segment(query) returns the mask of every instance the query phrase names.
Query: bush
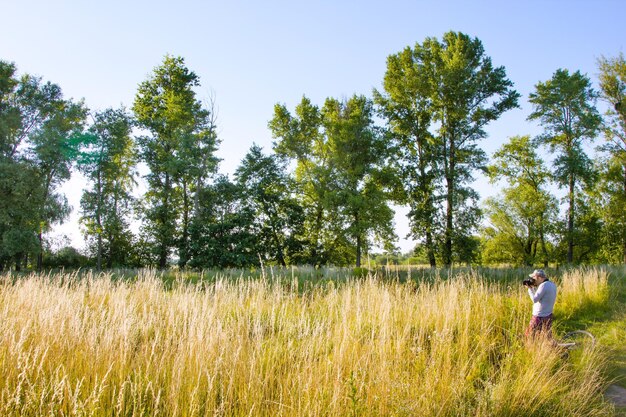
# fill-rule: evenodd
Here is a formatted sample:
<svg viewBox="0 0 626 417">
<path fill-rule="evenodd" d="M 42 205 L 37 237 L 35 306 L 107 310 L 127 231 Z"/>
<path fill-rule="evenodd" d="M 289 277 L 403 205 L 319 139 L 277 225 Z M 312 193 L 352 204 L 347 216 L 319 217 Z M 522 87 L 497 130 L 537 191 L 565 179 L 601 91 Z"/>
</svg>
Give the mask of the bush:
<svg viewBox="0 0 626 417">
<path fill-rule="evenodd" d="M 43 258 L 43 268 L 56 268 L 75 269 L 91 265 L 90 259 L 75 248 L 71 246 L 66 246 L 57 251 L 45 252 Z"/>
</svg>

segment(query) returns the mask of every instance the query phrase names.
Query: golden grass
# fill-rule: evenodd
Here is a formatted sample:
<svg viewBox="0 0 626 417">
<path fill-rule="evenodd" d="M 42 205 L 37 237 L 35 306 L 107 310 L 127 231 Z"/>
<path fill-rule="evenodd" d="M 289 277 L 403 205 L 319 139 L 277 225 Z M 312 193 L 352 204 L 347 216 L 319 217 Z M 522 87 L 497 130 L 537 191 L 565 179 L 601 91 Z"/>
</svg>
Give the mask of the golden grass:
<svg viewBox="0 0 626 417">
<path fill-rule="evenodd" d="M 282 284 L 268 280 L 215 280 L 212 284 L 188 285 L 180 282 L 168 291 L 154 272 L 142 271 L 136 281 L 115 281 L 108 275 L 88 275 L 80 280 L 71 275 L 35 276 L 15 280 L 9 276 L 0 277 L 0 416 L 153 416 L 544 416 L 611 416 L 612 408 L 600 396 L 606 382 L 602 379 L 603 355 L 599 349 L 585 351 L 574 364 L 548 341 L 525 342 L 521 336 L 529 318 L 531 304 L 522 288 L 493 284 L 470 272 L 450 279 L 421 284 L 388 282 L 371 277 L 339 285 L 328 283 L 299 293 L 297 280 Z M 563 277 L 558 302 L 570 308 L 578 303 L 602 302 L 606 289 L 606 273 L 601 270 L 582 270 Z"/>
</svg>

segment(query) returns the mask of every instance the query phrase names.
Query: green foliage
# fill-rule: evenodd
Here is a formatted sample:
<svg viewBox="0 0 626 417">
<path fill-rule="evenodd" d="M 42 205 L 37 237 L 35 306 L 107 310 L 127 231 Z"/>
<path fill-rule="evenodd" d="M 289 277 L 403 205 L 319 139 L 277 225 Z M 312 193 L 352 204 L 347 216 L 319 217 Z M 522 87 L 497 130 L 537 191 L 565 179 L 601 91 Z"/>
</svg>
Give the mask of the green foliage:
<svg viewBox="0 0 626 417">
<path fill-rule="evenodd" d="M 199 211 L 190 226 L 190 241 L 189 266 L 202 269 L 207 268 L 226 268 L 243 267 L 259 264 L 260 255 L 257 251 L 258 247 L 258 237 L 255 233 L 253 224 L 255 216 L 254 211 L 245 204 L 245 191 L 236 184 L 232 183 L 225 177 L 220 176 L 212 186 L 206 187 L 199 194 Z"/>
<path fill-rule="evenodd" d="M 485 126 L 516 105 L 519 97 L 502 67 L 494 67 L 480 40 L 458 32 L 446 32 L 441 40 L 429 38 L 388 57 L 382 92 L 374 91 L 374 101 L 358 94 L 343 100 L 328 98 L 320 108 L 304 96 L 292 113 L 283 105 L 276 105 L 269 127 L 275 140 L 274 154 L 266 155 L 254 145 L 237 170 L 234 184 L 224 177 L 211 182 L 219 164 L 215 154 L 218 145 L 215 103 L 201 103 L 194 90 L 201 85 L 198 76 L 187 68 L 183 58 L 167 56 L 139 87 L 133 106 L 134 120 L 123 108 L 95 113 L 92 126 L 84 132 L 87 109 L 83 103 L 65 99 L 59 86 L 27 74 L 18 76 L 15 64 L 0 61 L 0 269 L 48 265 L 44 233 L 67 217 L 70 207 L 58 187 L 71 176 L 75 164 L 87 176 L 90 185 L 81 198 L 81 219 L 90 252 L 98 267 L 154 265 L 165 267 L 176 258 L 179 267 L 244 267 L 254 265 L 360 265 L 375 243 L 393 254 L 395 236 L 390 201 L 408 205 L 412 237 L 418 242 L 411 261 L 427 264 L 483 263 L 546 264 L 550 261 L 626 263 L 626 66 L 623 55 L 598 60 L 600 92 L 594 91 L 587 76 L 560 69 L 529 96 L 534 109 L 528 120 L 539 120 L 545 131 L 538 138 L 514 137 L 495 153 L 490 167 L 479 142 L 486 138 Z M 479 196 L 470 185 L 476 170 L 486 170 L 494 181 L 508 181 L 501 194 L 484 203 L 489 222 L 479 239 L 474 235 L 483 215 L 477 204 Z M 148 192 L 136 203 L 132 197 L 136 163 L 146 164 Z M 550 179 L 567 190 L 567 215 L 557 220 L 558 202 L 546 190 Z M 583 145 L 602 131 L 606 138 L 601 157 L 592 162 Z M 535 151 L 540 144 L 556 155 L 553 168 L 547 170 Z M 128 229 L 135 207 L 144 222 L 137 238 Z M 609 105 L 603 124 L 594 104 L 599 96 Z M 384 128 L 376 125 L 373 104 L 387 124 Z M 406 257 L 397 256 L 388 262 L 408 263 Z M 132 138 L 132 128 L 139 127 L 139 138 Z"/>
<path fill-rule="evenodd" d="M 484 166 L 486 156 L 476 143 L 487 136 L 483 128 L 507 110 L 516 107 L 519 96 L 507 78 L 503 67 L 494 68 L 480 41 L 462 33 L 447 32 L 441 42 L 435 38 L 427 38 L 424 42 L 388 58 L 388 65 L 384 84 L 386 95 L 376 93 L 377 101 L 381 106 L 383 115 L 388 119 L 399 150 L 400 170 L 403 179 L 405 196 L 411 207 L 410 217 L 414 236 L 424 241 L 431 266 L 435 266 L 435 248 L 441 251 L 444 265 L 450 266 L 453 261 L 470 262 L 473 244 L 472 235 L 480 220 L 480 212 L 477 207 L 478 195 L 468 184 L 473 180 L 473 171 Z"/>
<path fill-rule="evenodd" d="M 344 262 L 337 262 L 336 253 L 330 251 L 338 240 L 333 241 L 333 236 L 337 230 L 335 218 L 336 214 L 328 210 L 330 195 L 330 182 L 331 168 L 328 162 L 324 136 L 322 130 L 322 117 L 319 108 L 311 103 L 308 98 L 304 97 L 295 109 L 295 115 L 292 116 L 285 106 L 277 104 L 274 109 L 274 115 L 268 125 L 275 139 L 274 150 L 278 156 L 296 161 L 294 177 L 299 203 L 304 210 L 304 218 L 303 233 L 307 244 L 303 249 L 305 262 L 317 266 L 330 263 L 339 264 Z"/>
<path fill-rule="evenodd" d="M 583 149 L 583 141 L 594 139 L 600 129 L 601 119 L 594 105 L 598 95 L 591 86 L 590 80 L 578 71 L 570 75 L 569 71 L 559 68 L 550 80 L 537 83 L 535 92 L 530 94 L 529 100 L 533 105 L 533 110 L 528 120 L 539 120 L 545 131 L 537 139 L 538 144 L 547 145 L 551 152 L 558 152 L 555 161 L 554 178 L 559 185 L 568 189 L 568 208 L 566 234 L 562 237 L 567 243 L 567 262 L 573 262 L 576 234 L 581 232 L 576 230 L 577 213 L 576 208 L 576 197 L 581 184 L 591 188 L 596 179 L 591 161 Z"/>
<path fill-rule="evenodd" d="M 435 139 L 429 130 L 434 116 L 431 98 L 434 86 L 430 80 L 424 51 L 420 45 L 416 45 L 415 51 L 408 47 L 401 52 L 387 57 L 387 69 L 384 79 L 384 94 L 374 91 L 374 98 L 379 107 L 381 115 L 387 120 L 394 146 L 396 169 L 399 181 L 397 188 L 399 200 L 408 203 L 410 208 L 409 215 L 412 235 L 415 239 L 423 240 L 430 266 L 436 266 L 435 253 L 437 248 L 435 237 L 441 226 L 436 223 L 438 216 L 435 204 L 435 196 L 437 189 L 436 179 L 440 173 L 436 155 Z"/>
<path fill-rule="evenodd" d="M 66 246 L 55 251 L 45 252 L 43 259 L 43 267 L 48 268 L 57 269 L 61 268 L 66 269 L 76 269 L 88 266 L 91 266 L 89 258 L 73 247 L 69 246 Z"/>
<path fill-rule="evenodd" d="M 254 214 L 253 228 L 258 239 L 258 246 L 256 250 L 264 261 L 284 266 L 307 261 L 302 258 L 302 249 L 305 242 L 303 234 L 304 211 L 295 198 L 295 183 L 287 174 L 285 164 L 274 155 L 264 155 L 260 147 L 253 145 L 242 161 L 235 174 L 236 181 L 245 198 L 242 203 Z"/>
<path fill-rule="evenodd" d="M 490 225 L 483 230 L 483 263 L 504 263 L 529 266 L 541 263 L 546 266 L 551 256 L 549 242 L 550 232 L 557 215 L 557 200 L 545 190 L 551 175 L 537 154 L 529 136 L 512 137 L 511 139 L 493 154 L 493 163 L 487 169 L 493 183 L 500 179 L 506 180 L 508 187 L 504 188 L 501 196 L 488 199 L 484 204 Z"/>
<path fill-rule="evenodd" d="M 603 228 L 600 238 L 602 242 L 600 262 L 606 262 L 615 264 L 626 263 L 626 209 L 626 175 L 624 167 L 617 158 L 601 159 L 600 168 L 600 179 L 597 186 L 590 198 L 591 203 L 600 219 Z"/>
<path fill-rule="evenodd" d="M 85 190 L 81 199 L 81 222 L 85 230 L 86 237 L 90 240 L 92 252 L 96 254 L 98 270 L 102 267 L 102 258 L 107 268 L 126 265 L 128 256 L 132 251 L 132 234 L 129 229 L 129 223 L 133 201 L 132 190 L 136 184 L 134 178 L 137 155 L 131 133 L 133 121 L 124 108 L 116 110 L 110 109 L 95 114 L 93 124 L 89 130 L 89 144 L 80 153 L 79 168 L 89 180 L 91 187 Z"/>
<path fill-rule="evenodd" d="M 185 66 L 183 58 L 166 56 L 162 64 L 155 68 L 150 78 L 140 84 L 133 107 L 138 125 L 147 130 L 149 134 L 138 138 L 141 151 L 141 160 L 146 163 L 150 171 L 146 177 L 149 189 L 144 197 L 143 214 L 146 222 L 144 232 L 155 245 L 158 256 L 158 267 L 166 267 L 172 249 L 178 245 L 181 267 L 187 262 L 189 247 L 189 228 L 193 203 L 204 185 L 207 173 L 216 169 L 217 161 L 213 155 L 217 142 L 213 112 L 203 108 L 202 103 L 197 99 L 193 88 L 199 86 L 199 77 Z"/>
<path fill-rule="evenodd" d="M 88 139 L 82 132 L 87 110 L 83 103 L 64 99 L 60 87 L 49 82 L 44 83 L 40 78 L 26 74 L 17 78 L 15 64 L 0 61 L 0 171 L 3 175 L 0 184 L 0 234 L 1 238 L 0 259 L 0 270 L 13 260 L 18 270 L 31 253 L 37 257 L 37 268 L 41 267 L 41 254 L 43 243 L 43 234 L 55 223 L 63 221 L 69 212 L 66 198 L 56 192 L 61 183 L 70 178 L 70 170 L 84 142 Z"/>
<path fill-rule="evenodd" d="M 389 246 L 394 236 L 391 226 L 393 213 L 387 204 L 388 196 L 386 190 L 390 176 L 385 164 L 388 154 L 387 148 L 388 144 L 381 132 L 374 126 L 372 102 L 364 97 L 355 95 L 345 102 L 328 97 L 322 110 L 315 106 L 305 96 L 296 108 L 294 117 L 283 105 L 276 105 L 274 117 L 268 124 L 276 141 L 274 147 L 277 155 L 296 161 L 295 180 L 300 205 L 304 208 L 304 240 L 308 242 L 305 249 L 305 260 L 314 265 L 333 264 L 337 265 L 354 264 L 360 265 L 362 254 L 368 250 L 371 241 L 375 239 Z"/>
<path fill-rule="evenodd" d="M 388 249 L 393 249 L 392 243 L 396 238 L 393 228 L 393 212 L 388 205 L 388 196 L 389 174 L 386 168 L 389 155 L 388 141 L 374 125 L 373 116 L 373 104 L 363 96 L 355 96 L 343 102 L 330 98 L 326 100 L 322 113 L 324 129 L 327 138 L 328 158 L 333 169 L 331 184 L 331 209 L 339 211 L 347 236 L 355 249 L 356 267 L 360 267 L 362 254 L 368 250 L 371 234 Z"/>
<path fill-rule="evenodd" d="M 599 211 L 605 227 L 603 251 L 604 255 L 613 262 L 626 264 L 626 199 L 626 61 L 622 52 L 617 57 L 613 58 L 602 57 L 599 61 L 600 77 L 600 97 L 609 104 L 605 117 L 605 122 L 603 126 L 606 142 L 601 148 L 608 156 L 601 163 L 602 169 L 597 198 Z"/>
<path fill-rule="evenodd" d="M 440 123 L 437 133 L 438 156 L 442 162 L 442 170 L 445 181 L 446 220 L 443 241 L 443 261 L 445 265 L 450 265 L 453 259 L 453 241 L 464 242 L 478 223 L 480 215 L 476 205 L 478 198 L 476 191 L 464 185 L 473 180 L 472 171 L 483 166 L 486 158 L 484 152 L 476 145 L 477 141 L 486 137 L 484 127 L 507 110 L 517 107 L 519 95 L 512 87 L 512 82 L 506 78 L 504 67 L 493 67 L 491 60 L 485 53 L 481 41 L 461 33 L 449 32 L 444 35 L 442 43 L 434 39 L 427 39 L 424 43 L 424 47 L 431 60 L 431 76 L 434 84 L 433 105 L 435 110 L 433 120 Z"/>
</svg>

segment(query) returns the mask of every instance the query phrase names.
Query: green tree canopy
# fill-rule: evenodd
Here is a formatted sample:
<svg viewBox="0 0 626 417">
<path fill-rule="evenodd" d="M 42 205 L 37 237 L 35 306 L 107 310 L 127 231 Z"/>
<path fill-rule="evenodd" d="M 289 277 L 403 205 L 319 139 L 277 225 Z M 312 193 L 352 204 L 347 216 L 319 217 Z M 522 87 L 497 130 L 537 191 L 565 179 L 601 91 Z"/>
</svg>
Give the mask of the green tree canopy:
<svg viewBox="0 0 626 417">
<path fill-rule="evenodd" d="M 79 160 L 79 168 L 86 176 L 91 187 L 84 191 L 81 200 L 81 221 L 87 238 L 94 238 L 97 268 L 101 269 L 103 255 L 107 267 L 126 265 L 128 254 L 132 252 L 132 234 L 129 229 L 132 205 L 134 201 L 132 194 L 133 188 L 136 184 L 134 179 L 137 154 L 131 133 L 133 122 L 131 117 L 123 107 L 117 110 L 109 109 L 95 114 L 93 123 L 88 132 L 91 140 L 81 153 Z"/>
<path fill-rule="evenodd" d="M 217 160 L 213 155 L 217 145 L 213 113 L 196 98 L 194 87 L 199 86 L 199 77 L 186 67 L 183 58 L 166 56 L 162 64 L 155 68 L 150 78 L 140 84 L 133 107 L 137 122 L 148 134 L 139 137 L 141 160 L 146 163 L 150 171 L 146 178 L 149 188 L 145 196 L 144 215 L 146 222 L 144 231 L 148 236 L 146 240 L 154 242 L 158 258 L 158 267 L 165 268 L 173 247 L 178 247 L 179 262 L 184 266 L 188 256 L 190 214 L 196 199 L 193 194 L 200 191 L 208 173 L 216 168 Z"/>
<path fill-rule="evenodd" d="M 253 145 L 242 161 L 235 174 L 237 183 L 246 197 L 243 204 L 254 213 L 254 229 L 258 239 L 258 246 L 257 251 L 264 261 L 278 264 L 284 266 L 305 261 L 302 257 L 304 211 L 295 198 L 296 190 L 294 182 L 287 173 L 285 164 L 275 155 L 264 155 L 261 148 L 257 145 Z"/>
<path fill-rule="evenodd" d="M 65 197 L 58 193 L 58 187 L 70 177 L 72 165 L 77 157 L 85 137 L 82 132 L 87 110 L 83 103 L 64 99 L 60 86 L 49 82 L 43 82 L 41 78 L 25 74 L 17 78 L 15 64 L 0 61 L 0 172 L 2 176 L 0 195 L 0 227 L 2 246 L 0 250 L 0 267 L 13 258 L 18 269 L 30 252 L 37 255 L 37 268 L 41 269 L 42 261 L 43 235 L 54 223 L 63 221 L 70 211 Z"/>
<path fill-rule="evenodd" d="M 621 262 L 626 264 L 626 105 L 626 61 L 622 52 L 617 57 L 611 58 L 603 57 L 599 59 L 600 79 L 600 96 L 609 106 L 605 114 L 605 121 L 603 129 L 607 142 L 600 148 L 608 155 L 602 162 L 602 175 L 599 189 L 600 213 L 605 225 L 605 245 L 604 250 L 609 260 L 618 261 L 621 257 Z"/>
<path fill-rule="evenodd" d="M 577 192 L 582 183 L 591 188 L 595 178 L 592 162 L 584 150 L 583 143 L 596 137 L 601 123 L 601 118 L 595 106 L 597 96 L 588 77 L 577 71 L 571 75 L 568 70 L 558 69 L 550 80 L 537 83 L 535 92 L 530 94 L 529 100 L 533 105 L 533 110 L 528 120 L 538 120 L 544 129 L 544 133 L 537 137 L 537 143 L 547 145 L 551 152 L 556 152 L 554 177 L 559 185 L 568 189 L 567 232 L 565 238 L 567 242 L 566 262 L 573 263 L 576 232 L 575 228 Z"/>
<path fill-rule="evenodd" d="M 548 249 L 548 236 L 557 213 L 557 201 L 546 189 L 551 176 L 544 163 L 537 154 L 533 143 L 529 136 L 513 137 L 493 154 L 493 163 L 489 166 L 488 171 L 492 183 L 503 178 L 509 185 L 503 189 L 501 196 L 488 199 L 485 204 L 490 225 L 483 232 L 486 241 L 482 260 L 531 266 L 539 261 L 547 265 L 550 255 Z"/>
<path fill-rule="evenodd" d="M 440 246 L 443 264 L 449 267 L 453 260 L 467 261 L 468 248 L 475 245 L 471 235 L 478 225 L 480 214 L 477 206 L 478 194 L 468 185 L 473 179 L 473 171 L 485 167 L 486 155 L 477 142 L 486 137 L 485 126 L 507 110 L 516 107 L 519 95 L 512 87 L 503 67 L 494 67 L 480 40 L 459 32 L 447 32 L 442 39 L 428 38 L 422 43 L 389 58 L 384 84 L 385 94 L 376 93 L 377 99 L 398 143 L 405 192 L 411 208 L 411 221 L 414 234 L 426 242 L 430 265 L 435 265 L 434 248 Z"/>
</svg>

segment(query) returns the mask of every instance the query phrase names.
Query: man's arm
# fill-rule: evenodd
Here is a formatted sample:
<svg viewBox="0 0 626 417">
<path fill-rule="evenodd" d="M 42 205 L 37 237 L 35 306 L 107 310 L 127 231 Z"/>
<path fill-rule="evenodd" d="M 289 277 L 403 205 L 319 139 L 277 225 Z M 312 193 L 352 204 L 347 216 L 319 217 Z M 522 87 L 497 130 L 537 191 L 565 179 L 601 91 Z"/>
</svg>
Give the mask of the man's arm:
<svg viewBox="0 0 626 417">
<path fill-rule="evenodd" d="M 544 288 L 543 283 L 538 286 L 536 290 L 535 290 L 531 287 L 528 288 L 528 292 L 533 303 L 538 302 L 543 298 L 544 294 Z"/>
</svg>

